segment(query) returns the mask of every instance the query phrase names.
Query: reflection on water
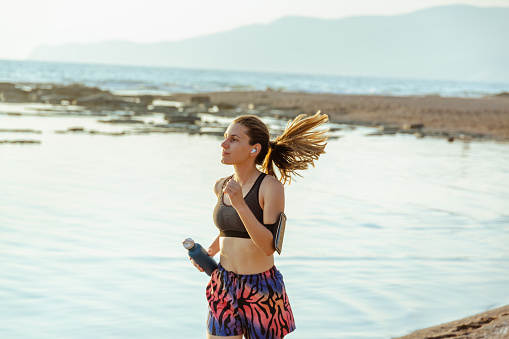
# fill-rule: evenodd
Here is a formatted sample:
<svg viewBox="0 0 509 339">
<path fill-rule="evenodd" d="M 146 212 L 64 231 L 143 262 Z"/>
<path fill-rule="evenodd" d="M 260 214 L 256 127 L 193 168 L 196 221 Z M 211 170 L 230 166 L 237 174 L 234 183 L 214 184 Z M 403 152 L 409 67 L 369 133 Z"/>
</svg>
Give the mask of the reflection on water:
<svg viewBox="0 0 509 339">
<path fill-rule="evenodd" d="M 232 168 L 219 164 L 219 140 L 212 137 L 171 134 L 136 135 L 116 137 L 84 134 L 54 134 L 54 129 L 95 123 L 92 118 L 0 117 L 0 126 L 41 129 L 40 145 L 0 145 L 0 337 L 10 338 L 101 337 L 203 337 L 206 309 L 204 292 L 207 279 L 189 264 L 181 240 L 189 235 L 205 245 L 217 234 L 211 218 L 215 199 L 211 186 L 217 178 L 231 174 Z M 288 225 L 283 255 L 275 259 L 284 276 L 298 327 L 292 338 L 387 338 L 404 334 L 415 329 L 455 319 L 509 303 L 509 265 L 509 145 L 491 142 L 449 143 L 441 139 L 417 139 L 407 136 L 366 137 L 367 129 L 344 130 L 340 139 L 331 141 L 318 164 L 286 189 Z"/>
</svg>

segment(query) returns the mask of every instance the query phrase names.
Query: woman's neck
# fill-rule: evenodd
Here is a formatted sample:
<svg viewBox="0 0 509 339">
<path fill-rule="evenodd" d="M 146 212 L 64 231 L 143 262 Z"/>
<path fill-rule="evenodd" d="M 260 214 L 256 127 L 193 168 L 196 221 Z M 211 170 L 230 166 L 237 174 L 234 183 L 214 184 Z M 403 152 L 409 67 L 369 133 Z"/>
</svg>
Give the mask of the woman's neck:
<svg viewBox="0 0 509 339">
<path fill-rule="evenodd" d="M 250 164 L 242 165 L 238 164 L 240 165 L 234 165 L 235 173 L 234 179 L 242 186 L 243 186 L 252 182 L 256 181 L 255 175 L 257 177 L 259 172 L 255 165 Z"/>
</svg>

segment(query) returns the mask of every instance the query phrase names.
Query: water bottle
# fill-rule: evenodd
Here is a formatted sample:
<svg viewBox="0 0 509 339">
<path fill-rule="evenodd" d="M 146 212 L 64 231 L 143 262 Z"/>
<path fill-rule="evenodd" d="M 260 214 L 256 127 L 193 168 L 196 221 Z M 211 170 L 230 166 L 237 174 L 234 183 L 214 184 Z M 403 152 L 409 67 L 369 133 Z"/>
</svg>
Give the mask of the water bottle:
<svg viewBox="0 0 509 339">
<path fill-rule="evenodd" d="M 188 251 L 189 256 L 200 266 L 203 268 L 206 273 L 210 276 L 214 270 L 218 268 L 218 264 L 216 262 L 212 257 L 208 255 L 207 251 L 199 244 L 194 242 L 194 240 L 190 238 L 186 238 L 183 242 L 183 245 Z"/>
</svg>

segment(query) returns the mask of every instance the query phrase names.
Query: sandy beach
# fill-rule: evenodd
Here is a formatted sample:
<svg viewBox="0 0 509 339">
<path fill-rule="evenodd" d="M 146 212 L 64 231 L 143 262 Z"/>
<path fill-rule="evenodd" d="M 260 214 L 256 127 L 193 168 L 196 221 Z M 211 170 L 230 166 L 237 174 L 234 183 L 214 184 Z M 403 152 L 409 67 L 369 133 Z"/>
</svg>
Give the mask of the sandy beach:
<svg viewBox="0 0 509 339">
<path fill-rule="evenodd" d="M 475 338 L 487 338 L 496 339 L 509 338 L 509 305 L 505 306 L 459 320 L 446 323 L 417 331 L 405 336 L 397 339 L 423 339 L 462 338 L 466 339 Z"/>
</svg>

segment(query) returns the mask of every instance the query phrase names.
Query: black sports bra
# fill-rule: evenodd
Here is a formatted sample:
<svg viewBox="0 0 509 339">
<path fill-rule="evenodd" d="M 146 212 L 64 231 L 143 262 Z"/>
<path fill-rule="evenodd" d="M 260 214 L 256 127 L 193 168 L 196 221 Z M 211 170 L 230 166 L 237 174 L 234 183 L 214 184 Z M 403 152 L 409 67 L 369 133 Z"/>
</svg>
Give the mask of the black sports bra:
<svg viewBox="0 0 509 339">
<path fill-rule="evenodd" d="M 222 185 L 221 192 L 213 212 L 213 219 L 216 226 L 220 232 L 220 236 L 225 237 L 250 238 L 250 237 L 240 217 L 234 207 L 224 203 L 224 195 L 223 190 L 227 183 L 233 176 L 232 174 L 231 176 L 225 179 Z M 263 210 L 259 203 L 259 190 L 261 183 L 266 175 L 267 174 L 261 172 L 250 190 L 244 198 L 246 203 L 259 222 L 263 225 Z M 273 225 L 265 225 L 272 232 Z"/>
</svg>

